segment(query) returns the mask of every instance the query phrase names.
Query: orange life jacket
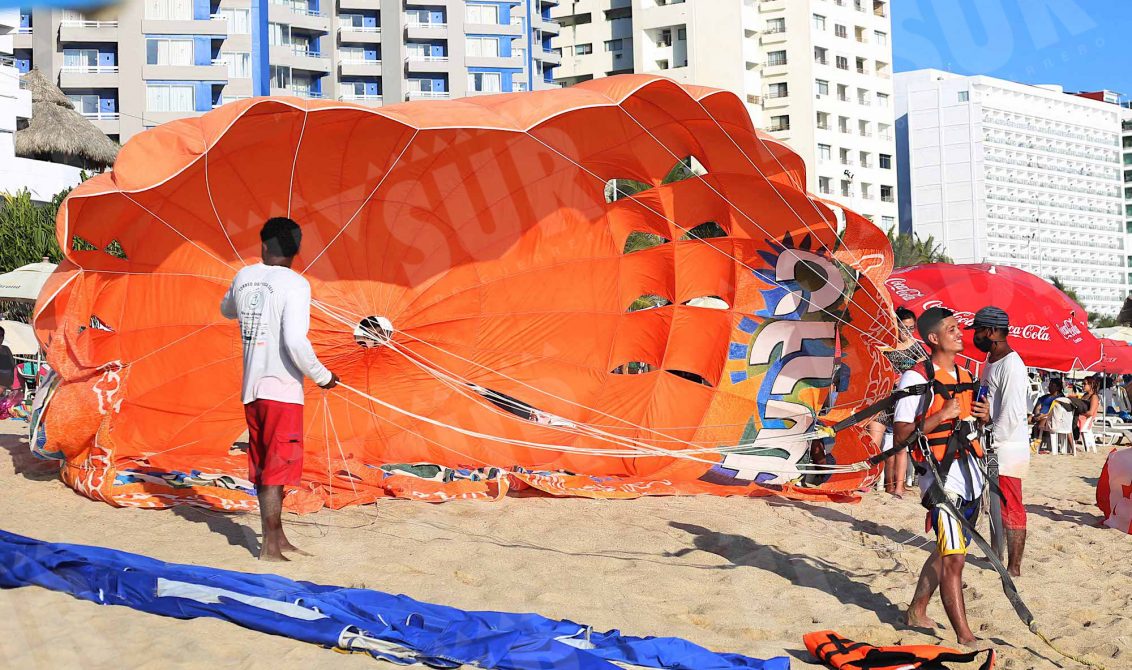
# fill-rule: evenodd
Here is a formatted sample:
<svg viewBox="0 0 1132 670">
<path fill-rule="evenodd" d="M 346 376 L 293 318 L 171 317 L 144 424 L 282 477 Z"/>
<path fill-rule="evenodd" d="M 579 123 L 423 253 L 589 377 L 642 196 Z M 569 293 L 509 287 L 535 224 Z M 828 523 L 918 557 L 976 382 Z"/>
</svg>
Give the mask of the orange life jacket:
<svg viewBox="0 0 1132 670">
<path fill-rule="evenodd" d="M 920 645 L 877 647 L 845 638 L 832 631 L 823 631 L 806 634 L 802 639 L 810 653 L 831 668 L 850 670 L 946 670 L 946 663 L 972 663 L 984 652 L 962 652 L 949 648 L 931 645 Z M 979 666 L 979 670 L 992 670 L 996 653 L 992 650 L 986 650 L 987 659 Z"/>
<path fill-rule="evenodd" d="M 933 377 L 929 377 L 927 362 L 921 362 L 912 369 L 928 380 L 932 390 L 931 402 L 926 411 L 916 419 L 921 421 L 940 411 L 947 400 L 953 396 L 958 400 L 960 407 L 959 418 L 941 423 L 933 432 L 924 434 L 936 462 L 943 462 L 947 449 L 948 443 L 957 425 L 962 421 L 972 416 L 972 405 L 974 398 L 973 378 L 967 370 L 956 366 L 953 371 L 959 378 L 955 378 L 948 371 L 936 369 Z M 972 440 L 969 447 L 977 457 L 984 457 L 983 449 L 978 440 Z M 914 459 L 922 461 L 924 455 L 918 450 L 912 450 Z M 955 454 L 953 458 L 959 458 L 964 454 Z"/>
</svg>

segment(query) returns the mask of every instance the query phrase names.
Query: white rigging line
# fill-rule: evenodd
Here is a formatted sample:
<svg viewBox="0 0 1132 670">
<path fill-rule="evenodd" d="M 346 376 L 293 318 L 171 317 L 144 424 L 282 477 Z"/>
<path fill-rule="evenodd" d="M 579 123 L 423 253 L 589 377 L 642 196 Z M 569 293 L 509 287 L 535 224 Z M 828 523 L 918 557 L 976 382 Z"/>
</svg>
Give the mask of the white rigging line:
<svg viewBox="0 0 1132 670">
<path fill-rule="evenodd" d="M 736 452 L 749 453 L 754 443 L 741 443 L 734 446 L 702 447 L 697 444 L 666 435 L 669 441 L 683 443 L 693 448 L 676 450 L 655 446 L 630 438 L 609 433 L 585 424 L 576 424 L 582 431 L 581 435 L 628 447 L 631 449 L 601 449 L 537 443 L 487 435 L 430 419 L 424 419 L 428 423 L 450 429 L 472 437 L 498 441 L 519 446 L 600 456 L 625 458 L 658 456 L 690 459 L 715 465 L 718 461 L 709 461 L 692 456 L 701 453 L 729 453 Z M 850 466 L 810 464 L 796 469 L 803 474 L 825 474 L 835 472 L 850 472 L 855 470 Z M 792 444 L 820 437 L 825 433 L 814 432 L 810 433 L 758 440 L 759 444 L 774 442 Z M 422 417 L 375 398 L 346 384 L 340 384 L 345 388 L 387 408 L 414 418 Z M 444 380 L 445 376 L 450 383 L 460 384 L 458 377 L 438 371 L 425 370 Z M 316 302 L 316 306 L 349 326 L 353 324 L 325 308 L 322 303 Z M 646 432 L 664 433 L 620 419 L 627 424 Z M 600 414 L 604 413 L 560 397 L 564 401 Z M 540 424 L 536 424 L 542 427 L 569 431 L 566 427 Z M 529 423 L 514 415 L 507 413 L 513 420 Z M 424 367 L 402 352 L 404 356 L 420 367 Z M 464 391 L 471 393 L 465 386 L 471 382 L 463 380 Z M 400 331 L 396 331 L 418 341 L 425 342 Z M 802 468 L 815 468 L 811 472 Z M 776 471 L 770 468 L 763 468 L 767 471 Z M 495 373 L 505 377 L 504 373 Z M 611 418 L 620 418 L 605 414 Z M 760 452 L 762 447 L 755 447 Z"/>
</svg>

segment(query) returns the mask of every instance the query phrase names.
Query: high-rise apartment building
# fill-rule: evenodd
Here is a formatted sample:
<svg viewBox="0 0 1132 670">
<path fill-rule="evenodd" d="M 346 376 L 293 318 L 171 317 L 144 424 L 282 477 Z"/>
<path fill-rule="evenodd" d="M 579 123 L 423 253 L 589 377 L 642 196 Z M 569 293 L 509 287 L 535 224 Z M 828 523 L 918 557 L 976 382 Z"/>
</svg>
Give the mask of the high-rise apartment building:
<svg viewBox="0 0 1132 670">
<path fill-rule="evenodd" d="M 1020 268 L 1046 278 L 1058 277 L 1075 290 L 1088 311 L 1116 315 L 1128 292 L 1128 237 L 1125 219 L 1121 124 L 1125 110 L 1117 105 L 1067 94 L 1055 86 L 1032 86 L 981 76 L 962 76 L 935 70 L 923 70 L 896 74 L 898 145 L 901 161 L 901 229 L 924 237 L 932 235 L 956 262 L 1000 263 Z"/>
<path fill-rule="evenodd" d="M 884 0 L 563 0 L 551 13 L 563 28 L 553 43 L 563 57 L 554 79 L 565 85 L 609 75 L 634 72 L 659 74 L 680 82 L 715 87 L 734 92 L 746 102 L 755 125 L 788 144 L 806 161 L 809 190 L 853 208 L 884 228 L 895 227 L 897 217 L 894 123 L 889 3 Z"/>
<path fill-rule="evenodd" d="M 15 133 L 31 119 L 33 107 L 30 92 L 21 88 L 19 72 L 15 66 L 14 49 L 14 38 L 19 27 L 20 14 L 15 8 L 0 8 L 0 194 L 13 194 L 26 189 L 34 200 L 41 202 L 49 201 L 59 191 L 77 185 L 81 179 L 81 170 L 72 166 L 17 157 L 15 153 Z"/>
<path fill-rule="evenodd" d="M 559 59 L 550 50 L 550 38 L 559 28 L 549 17 L 554 0 L 469 1 L 333 0 L 127 0 L 95 17 L 47 8 L 21 9 L 14 48 L 17 66 L 22 72 L 36 66 L 58 84 L 81 111 L 111 137 L 123 141 L 144 129 L 175 118 L 198 115 L 222 103 L 257 95 L 293 95 L 382 105 L 408 100 L 456 98 L 471 95 L 552 87 L 550 72 Z"/>
</svg>

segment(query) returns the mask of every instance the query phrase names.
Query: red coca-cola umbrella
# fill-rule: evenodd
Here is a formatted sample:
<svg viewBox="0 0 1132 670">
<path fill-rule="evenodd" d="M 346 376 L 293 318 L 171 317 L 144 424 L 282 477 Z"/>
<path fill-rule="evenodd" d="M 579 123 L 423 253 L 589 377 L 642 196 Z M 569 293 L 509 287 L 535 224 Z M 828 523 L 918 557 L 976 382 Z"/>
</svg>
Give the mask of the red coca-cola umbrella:
<svg viewBox="0 0 1132 670">
<path fill-rule="evenodd" d="M 1043 278 L 1009 266 L 980 264 L 929 264 L 897 269 L 885 283 L 897 306 L 907 306 L 918 315 L 928 308 L 940 306 L 953 310 L 962 326 L 970 325 L 977 310 L 988 305 L 1000 307 L 1009 314 L 1011 326 L 1009 342 L 1028 366 L 1064 371 L 1076 369 L 1096 369 L 1103 362 L 1100 341 L 1088 331 L 1087 311 Z M 971 331 L 965 331 L 965 355 L 981 361 L 987 356 L 973 346 Z"/>
<path fill-rule="evenodd" d="M 1125 374 L 1132 373 L 1132 344 L 1119 340 L 1101 338 L 1102 356 L 1100 362 L 1090 369 L 1111 374 Z"/>
</svg>

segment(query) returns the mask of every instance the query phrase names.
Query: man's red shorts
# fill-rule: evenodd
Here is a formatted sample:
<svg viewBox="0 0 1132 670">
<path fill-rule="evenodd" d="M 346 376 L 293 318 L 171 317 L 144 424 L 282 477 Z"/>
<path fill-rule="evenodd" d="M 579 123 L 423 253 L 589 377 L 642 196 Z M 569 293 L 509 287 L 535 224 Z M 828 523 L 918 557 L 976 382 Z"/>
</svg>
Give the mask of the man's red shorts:
<svg viewBox="0 0 1132 670">
<path fill-rule="evenodd" d="M 303 466 L 303 405 L 262 399 L 244 405 L 249 434 L 249 478 L 255 486 L 300 485 Z"/>
<path fill-rule="evenodd" d="M 1018 478 L 999 475 L 999 486 L 1002 493 L 1002 514 L 1004 527 L 1009 529 L 1022 530 L 1026 529 L 1026 512 L 1022 502 L 1022 480 Z"/>
</svg>

